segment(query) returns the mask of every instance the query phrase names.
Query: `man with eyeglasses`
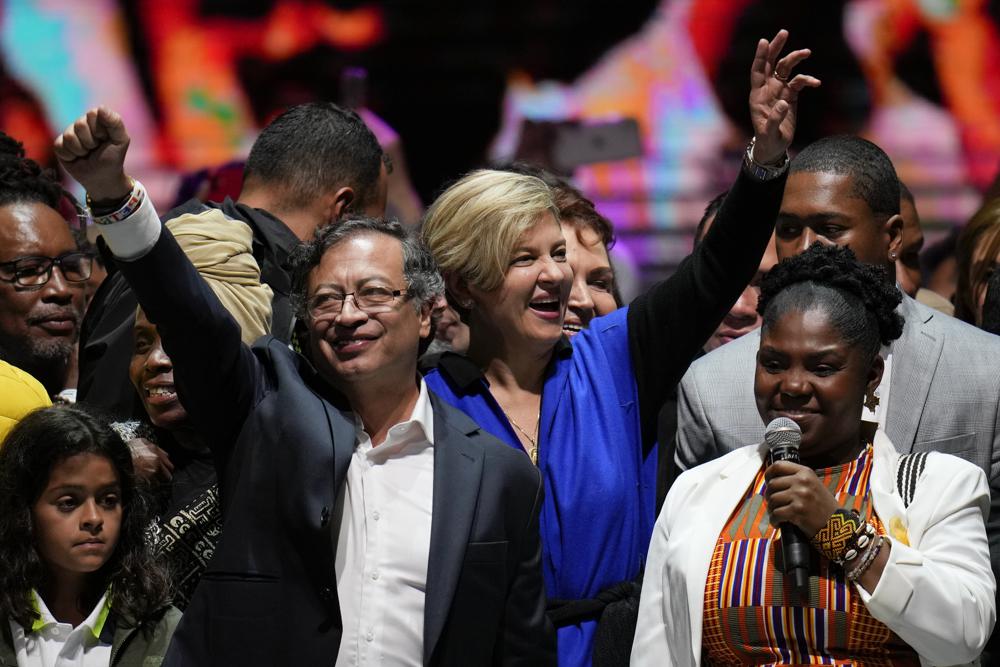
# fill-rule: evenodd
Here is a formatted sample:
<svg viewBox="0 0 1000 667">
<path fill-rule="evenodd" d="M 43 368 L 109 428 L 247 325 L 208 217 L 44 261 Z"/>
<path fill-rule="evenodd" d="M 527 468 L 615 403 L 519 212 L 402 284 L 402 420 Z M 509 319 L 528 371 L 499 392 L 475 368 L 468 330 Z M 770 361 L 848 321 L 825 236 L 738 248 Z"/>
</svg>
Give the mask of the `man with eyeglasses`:
<svg viewBox="0 0 1000 667">
<path fill-rule="evenodd" d="M 498 442 L 463 414 L 434 396 L 416 371 L 419 342 L 430 333 L 432 307 L 444 285 L 427 250 L 396 222 L 358 216 L 320 229 L 292 255 L 292 302 L 308 333 L 309 362 L 271 335 L 249 348 L 241 343 L 239 328 L 159 221 L 141 187 L 126 177 L 122 168 L 129 137 L 119 121 L 79 136 L 71 151 L 57 138 L 56 155 L 93 198 L 115 203 L 109 216 L 97 221 L 123 275 L 134 290 L 148 319 L 157 325 L 183 406 L 212 450 L 219 474 L 224 526 L 215 555 L 194 594 L 165 659 L 164 665 L 384 664 L 403 665 L 555 665 L 555 633 L 545 614 L 538 521 L 542 489 L 540 474 L 525 455 Z"/>
<path fill-rule="evenodd" d="M 0 359 L 24 370 L 39 380 L 51 396 L 57 396 L 66 389 L 71 396 L 76 383 L 75 350 L 84 308 L 86 285 L 92 269 L 92 256 L 80 252 L 66 221 L 57 210 L 63 193 L 61 187 L 43 173 L 37 164 L 21 156 L 5 154 L 0 159 Z"/>
</svg>

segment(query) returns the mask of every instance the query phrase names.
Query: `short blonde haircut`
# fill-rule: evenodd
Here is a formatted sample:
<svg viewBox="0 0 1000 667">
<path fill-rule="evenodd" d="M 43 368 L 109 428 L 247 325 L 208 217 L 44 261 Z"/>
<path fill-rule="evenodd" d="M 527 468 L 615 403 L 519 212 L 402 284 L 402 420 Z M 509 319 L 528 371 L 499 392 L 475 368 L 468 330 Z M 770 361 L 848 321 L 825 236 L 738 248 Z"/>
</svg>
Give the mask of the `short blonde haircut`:
<svg viewBox="0 0 1000 667">
<path fill-rule="evenodd" d="M 470 285 L 486 291 L 497 289 L 503 281 L 514 249 L 521 235 L 535 225 L 544 214 L 550 213 L 558 224 L 559 216 L 549 187 L 536 177 L 495 170 L 477 170 L 466 175 L 440 195 L 429 208 L 422 223 L 421 235 L 443 274 L 456 274 Z"/>
</svg>

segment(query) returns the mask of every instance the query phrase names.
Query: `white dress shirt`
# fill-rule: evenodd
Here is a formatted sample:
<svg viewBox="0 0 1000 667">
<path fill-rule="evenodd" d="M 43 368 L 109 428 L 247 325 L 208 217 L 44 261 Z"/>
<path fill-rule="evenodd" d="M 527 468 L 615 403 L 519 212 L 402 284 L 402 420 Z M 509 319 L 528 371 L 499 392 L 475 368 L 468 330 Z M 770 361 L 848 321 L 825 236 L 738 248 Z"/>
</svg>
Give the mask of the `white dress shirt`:
<svg viewBox="0 0 1000 667">
<path fill-rule="evenodd" d="M 423 662 L 424 609 L 433 501 L 434 456 L 433 412 L 425 383 L 421 379 L 419 396 L 409 420 L 392 427 L 383 443 L 375 448 L 359 420 L 357 425 L 356 446 L 338 502 L 339 527 L 335 525 L 336 547 L 336 578 L 343 624 L 343 633 L 336 665 L 410 665 L 419 667 Z"/>
<path fill-rule="evenodd" d="M 99 638 L 108 614 L 107 595 L 102 596 L 88 617 L 79 625 L 74 628 L 71 624 L 57 621 L 48 609 L 40 595 L 32 592 L 40 618 L 34 622 L 32 632 L 26 633 L 23 627 L 14 620 L 9 621 L 18 667 L 109 667 L 112 647 L 110 643 L 102 643 Z"/>
</svg>

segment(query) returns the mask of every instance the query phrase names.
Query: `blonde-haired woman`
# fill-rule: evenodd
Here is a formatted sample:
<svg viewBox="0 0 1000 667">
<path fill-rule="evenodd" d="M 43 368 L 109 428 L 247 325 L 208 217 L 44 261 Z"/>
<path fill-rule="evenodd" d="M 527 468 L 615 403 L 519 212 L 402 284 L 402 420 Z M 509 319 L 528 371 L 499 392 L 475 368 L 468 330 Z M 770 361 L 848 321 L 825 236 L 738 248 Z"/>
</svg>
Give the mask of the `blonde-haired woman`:
<svg viewBox="0 0 1000 667">
<path fill-rule="evenodd" d="M 780 204 L 786 170 L 786 150 L 794 134 L 796 100 L 801 89 L 820 85 L 813 77 L 792 74 L 795 66 L 810 54 L 804 49 L 777 59 L 788 37 L 783 30 L 771 41 L 759 41 L 751 72 L 750 110 L 756 136 L 740 174 L 707 238 L 670 279 L 651 288 L 628 307 L 596 319 L 569 343 L 561 331 L 572 279 L 558 216 L 544 183 L 533 177 L 486 170 L 473 172 L 443 193 L 427 212 L 422 233 L 445 276 L 450 299 L 471 327 L 467 358 L 446 354 L 426 378 L 429 387 L 512 447 L 522 448 L 540 467 L 547 487 L 541 514 L 544 576 L 558 634 L 561 665 L 589 665 L 602 605 L 622 591 L 616 584 L 633 579 L 641 572 L 655 516 L 655 421 L 665 396 L 752 277 L 767 244 Z M 613 637 L 616 645 L 631 639 Z"/>
</svg>

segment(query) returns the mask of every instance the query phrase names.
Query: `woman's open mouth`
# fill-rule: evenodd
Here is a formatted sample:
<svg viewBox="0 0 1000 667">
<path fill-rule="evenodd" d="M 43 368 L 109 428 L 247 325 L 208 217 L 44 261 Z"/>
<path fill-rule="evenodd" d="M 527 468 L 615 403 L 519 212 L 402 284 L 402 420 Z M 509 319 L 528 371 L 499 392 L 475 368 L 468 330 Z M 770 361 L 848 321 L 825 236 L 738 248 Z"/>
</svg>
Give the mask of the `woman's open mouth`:
<svg viewBox="0 0 1000 667">
<path fill-rule="evenodd" d="M 147 385 L 145 388 L 145 394 L 147 399 L 147 403 L 155 406 L 159 406 L 171 403 L 177 400 L 176 387 L 172 384 L 159 384 L 155 385 Z"/>
<path fill-rule="evenodd" d="M 558 320 L 561 316 L 561 301 L 556 297 L 547 297 L 533 300 L 529 304 L 529 309 L 537 316 L 542 319 L 549 320 Z"/>
</svg>

